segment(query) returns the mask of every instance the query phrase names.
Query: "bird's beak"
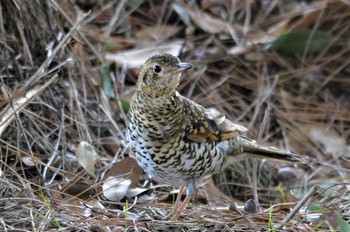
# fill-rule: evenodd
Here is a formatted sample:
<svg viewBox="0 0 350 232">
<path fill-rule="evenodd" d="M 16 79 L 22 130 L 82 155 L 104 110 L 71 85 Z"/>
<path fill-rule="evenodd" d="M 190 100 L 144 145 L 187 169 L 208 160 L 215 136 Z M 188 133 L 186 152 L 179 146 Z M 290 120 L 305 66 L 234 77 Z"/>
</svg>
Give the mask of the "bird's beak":
<svg viewBox="0 0 350 232">
<path fill-rule="evenodd" d="M 189 63 L 180 63 L 178 64 L 177 65 L 176 69 L 178 72 L 182 72 L 189 69 L 193 67 L 193 65 Z"/>
<path fill-rule="evenodd" d="M 166 72 L 166 73 L 171 75 L 184 72 L 185 71 L 193 67 L 193 65 L 189 63 L 180 63 L 176 65 L 176 66 L 172 68 L 167 71 Z"/>
</svg>

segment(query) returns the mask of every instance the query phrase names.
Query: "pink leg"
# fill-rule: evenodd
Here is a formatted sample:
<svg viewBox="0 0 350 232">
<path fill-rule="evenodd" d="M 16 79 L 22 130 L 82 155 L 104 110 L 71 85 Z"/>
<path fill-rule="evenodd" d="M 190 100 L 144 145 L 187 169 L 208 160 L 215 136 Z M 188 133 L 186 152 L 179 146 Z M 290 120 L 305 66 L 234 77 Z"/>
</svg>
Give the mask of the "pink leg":
<svg viewBox="0 0 350 232">
<path fill-rule="evenodd" d="M 181 214 L 187 206 L 195 194 L 196 189 L 195 182 L 194 180 L 191 180 L 188 185 L 186 191 L 186 197 L 182 204 L 179 207 L 179 202 L 181 201 L 181 197 L 183 193 L 184 189 L 184 187 L 181 187 L 179 191 L 179 194 L 176 201 L 175 206 L 175 215 L 178 219 L 179 218 Z"/>
<path fill-rule="evenodd" d="M 176 216 L 178 219 L 185 208 L 186 208 L 190 201 L 193 197 L 193 193 L 192 195 L 187 195 L 185 199 L 179 208 L 180 209 L 178 209 L 174 212 L 176 212 Z"/>
<path fill-rule="evenodd" d="M 180 204 L 182 195 L 183 195 L 185 188 L 186 187 L 182 186 L 180 188 L 175 202 L 174 211 L 176 213 Z"/>
</svg>

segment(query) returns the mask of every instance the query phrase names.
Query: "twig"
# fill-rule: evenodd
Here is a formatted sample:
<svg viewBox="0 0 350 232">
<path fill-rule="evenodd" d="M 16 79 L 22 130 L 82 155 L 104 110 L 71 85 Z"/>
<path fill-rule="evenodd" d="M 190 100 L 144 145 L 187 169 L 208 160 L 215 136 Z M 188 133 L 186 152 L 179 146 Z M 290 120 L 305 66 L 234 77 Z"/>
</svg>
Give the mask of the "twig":
<svg viewBox="0 0 350 232">
<path fill-rule="evenodd" d="M 293 209 L 282 222 L 282 224 L 277 225 L 276 228 L 277 229 L 279 230 L 283 228 L 285 224 L 289 222 L 300 209 L 312 196 L 316 191 L 320 188 L 319 185 L 314 185 L 311 189 L 303 198 Z"/>
<path fill-rule="evenodd" d="M 120 24 L 120 14 L 123 9 L 125 9 L 125 5 L 126 1 L 124 0 L 122 0 L 116 8 L 114 14 L 113 14 L 109 23 L 105 30 L 104 35 L 109 37 L 113 30 L 115 30 L 115 29 L 118 24 L 117 25 L 115 24 L 119 21 Z"/>
<path fill-rule="evenodd" d="M 77 23 L 74 24 L 74 22 L 69 16 L 60 6 L 55 0 L 51 0 L 51 3 L 56 7 L 69 23 L 73 26 L 71 30 L 71 31 L 75 30 L 76 26 L 76 25 L 80 25 L 80 20 L 81 22 L 80 18 Z M 84 34 L 84 33 L 79 30 L 75 31 L 78 33 L 87 45 L 98 59 L 102 62 L 103 60 L 102 56 L 99 54 L 92 44 L 87 38 Z M 85 14 L 82 19 L 85 19 L 90 13 L 90 12 L 86 14 Z"/>
<path fill-rule="evenodd" d="M 47 187 L 47 183 L 46 178 L 48 170 L 48 169 L 52 164 L 55 160 L 59 153 L 59 146 L 61 143 L 62 136 L 62 132 L 64 128 L 64 121 L 65 115 L 64 110 L 64 106 L 62 106 L 61 111 L 61 122 L 58 133 L 57 137 L 57 142 L 51 155 L 49 160 L 45 166 L 43 170 L 42 177 L 42 185 L 45 187 Z M 53 180 L 53 178 L 50 179 Z M 53 176 L 55 176 L 54 174 Z M 50 182 L 51 184 L 51 181 Z"/>
<path fill-rule="evenodd" d="M 1 115 L 0 122 L 0 137 L 7 127 L 11 122 L 14 118 L 16 113 L 24 108 L 30 101 L 36 97 L 45 90 L 51 84 L 55 81 L 58 76 L 57 74 L 56 74 L 42 86 L 40 87 L 36 87 L 32 89 L 27 91 L 23 97 L 20 97 L 13 102 L 11 101 L 8 109 L 7 107 L 4 111 L 0 112 L 0 117 Z"/>
<path fill-rule="evenodd" d="M 30 86 L 43 76 L 43 70 L 47 67 L 49 63 L 52 59 L 57 53 L 60 49 L 64 47 L 67 42 L 68 44 L 68 42 L 71 37 L 71 36 L 81 24 L 88 14 L 86 14 L 77 20 L 77 21 L 67 34 L 65 36 L 55 48 L 52 52 L 52 54 L 47 58 L 33 75 L 28 80 L 21 89 L 21 91 L 24 91 Z"/>
</svg>

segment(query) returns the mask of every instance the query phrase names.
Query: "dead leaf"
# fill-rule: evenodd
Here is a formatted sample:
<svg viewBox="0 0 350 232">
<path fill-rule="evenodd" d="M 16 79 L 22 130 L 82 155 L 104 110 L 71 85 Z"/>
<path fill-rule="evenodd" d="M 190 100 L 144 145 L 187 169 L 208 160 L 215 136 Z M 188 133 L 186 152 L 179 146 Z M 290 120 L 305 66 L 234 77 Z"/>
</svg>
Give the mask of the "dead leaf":
<svg viewBox="0 0 350 232">
<path fill-rule="evenodd" d="M 158 25 L 154 26 L 151 26 L 145 27 L 141 30 L 137 32 L 137 37 L 138 35 L 139 39 L 149 39 L 149 38 L 153 39 L 157 41 L 164 41 L 170 38 L 179 32 L 182 28 L 183 27 L 172 25 Z"/>
<path fill-rule="evenodd" d="M 110 177 L 117 176 L 122 176 L 126 179 L 130 179 L 131 181 L 131 186 L 129 187 L 133 188 L 137 186 L 139 182 L 140 176 L 143 172 L 143 169 L 140 167 L 135 159 L 131 157 L 126 157 L 125 159 L 121 160 L 114 164 L 111 168 L 105 175 L 102 181 L 103 181 Z"/>
<path fill-rule="evenodd" d="M 129 200 L 130 199 L 143 193 L 147 191 L 149 189 L 143 188 L 129 188 L 126 194 L 126 196 Z"/>
<path fill-rule="evenodd" d="M 123 177 L 118 176 L 120 177 L 108 177 L 104 182 L 102 186 L 103 190 L 103 194 L 108 200 L 117 202 L 124 198 L 125 197 L 130 185 L 132 183 L 130 179 L 126 179 Z"/>
<path fill-rule="evenodd" d="M 340 136 L 338 132 L 333 129 L 329 128 L 325 126 L 313 125 L 303 125 L 299 127 L 292 127 L 288 134 L 288 138 L 291 144 L 296 144 L 292 147 L 298 148 L 298 153 L 305 153 L 305 150 L 301 149 L 304 147 L 306 143 L 311 143 L 318 144 L 322 145 L 323 149 L 323 153 L 327 155 L 339 156 L 341 155 L 345 157 L 350 157 L 350 147 L 344 138 Z M 304 146 L 300 146 L 302 143 Z"/>
<path fill-rule="evenodd" d="M 109 137 L 101 138 L 100 140 L 100 144 L 102 144 L 104 148 L 105 148 L 109 155 L 113 156 L 117 153 L 121 146 L 121 144 L 120 140 L 116 137 L 111 136 Z"/>
<path fill-rule="evenodd" d="M 269 43 L 275 40 L 276 38 L 276 36 L 270 35 L 266 33 L 257 33 L 259 34 L 253 37 L 255 38 L 248 38 L 246 42 L 244 44 L 240 44 L 231 48 L 228 50 L 228 54 L 235 55 L 240 55 L 249 52 L 254 51 L 256 46 L 259 45 L 264 45 Z"/>
<path fill-rule="evenodd" d="M 309 135 L 311 139 L 313 142 L 322 144 L 324 148 L 324 153 L 330 155 L 328 154 L 337 155 L 343 155 L 346 157 L 350 157 L 349 146 L 346 142 L 346 140 L 338 134 L 335 130 L 323 128 L 315 127 L 309 129 Z"/>
<path fill-rule="evenodd" d="M 55 202 L 59 205 L 63 206 L 62 209 L 67 215 L 71 213 L 72 213 L 85 217 L 90 217 L 92 213 L 92 209 L 85 206 L 85 203 L 84 203 L 80 200 L 76 198 L 65 195 L 59 194 L 54 194 L 52 197 Z M 91 201 L 95 201 L 97 200 L 93 200 Z"/>
<path fill-rule="evenodd" d="M 142 48 L 138 48 L 127 50 L 117 53 L 106 53 L 106 60 L 118 63 L 127 67 L 128 68 L 137 68 L 141 67 L 146 60 L 151 56 L 155 54 L 162 53 L 169 53 L 175 56 L 178 56 L 183 45 L 184 41 L 180 40 L 176 40 L 166 44 L 158 45 L 152 45 L 148 44 L 147 47 Z"/>
<path fill-rule="evenodd" d="M 87 171 L 87 173 L 94 177 L 96 177 L 95 174 L 95 164 L 97 161 L 99 157 L 93 146 L 88 143 L 89 142 L 83 141 L 81 141 L 76 150 L 76 152 L 77 160 L 82 167 Z"/>
<path fill-rule="evenodd" d="M 204 13 L 197 9 L 193 10 L 187 7 L 185 7 L 186 10 L 190 16 L 194 24 L 204 31 L 211 34 L 217 34 L 222 33 L 231 34 L 232 31 L 235 31 L 237 33 L 242 33 L 243 30 L 241 26 L 237 24 L 233 25 L 233 26 L 222 20 L 218 18 L 212 16 L 208 14 Z"/>
<path fill-rule="evenodd" d="M 289 27 L 290 30 L 301 29 L 306 29 L 318 22 L 317 21 L 321 12 L 322 11 L 327 7 L 332 7 L 329 5 L 333 5 L 332 1 L 316 1 L 311 4 L 308 4 L 304 6 L 304 8 L 299 10 L 299 14 L 295 15 L 295 17 L 301 17 L 296 19 Z"/>
<path fill-rule="evenodd" d="M 26 166 L 30 167 L 35 166 L 35 163 L 32 157 L 24 156 L 20 158 L 22 159 L 21 160 Z"/>
<path fill-rule="evenodd" d="M 0 137 L 10 124 L 15 118 L 15 113 L 23 109 L 35 95 L 37 95 L 41 88 L 37 87 L 30 90 L 25 93 L 25 96 L 19 96 L 17 99 L 13 100 L 12 104 L 10 106 L 10 104 L 6 107 L 0 112 Z"/>
<path fill-rule="evenodd" d="M 268 34 L 272 36 L 276 36 L 276 37 L 281 35 L 285 33 L 288 29 L 288 26 L 289 20 L 285 20 L 280 22 L 279 22 L 271 26 L 267 31 Z"/>
<path fill-rule="evenodd" d="M 265 61 L 266 63 L 268 60 L 264 53 L 257 51 L 251 51 L 253 52 L 248 52 L 248 53 L 244 55 L 244 57 L 247 61 L 252 62 L 259 62 L 261 63 Z"/>
<path fill-rule="evenodd" d="M 128 157 L 114 164 L 110 170 L 106 173 L 102 181 L 103 183 L 101 191 L 103 191 L 103 195 L 108 199 L 112 201 L 119 201 L 126 196 L 129 199 L 144 192 L 148 190 L 143 188 L 136 188 L 139 182 L 140 176 L 143 172 L 142 168 L 138 165 L 136 160 L 132 157 Z"/>
<path fill-rule="evenodd" d="M 80 199 L 85 200 L 90 199 L 91 197 L 96 195 L 96 192 L 92 185 L 79 181 L 74 181 L 66 183 L 64 187 L 62 188 L 61 192 L 65 193 Z"/>
</svg>

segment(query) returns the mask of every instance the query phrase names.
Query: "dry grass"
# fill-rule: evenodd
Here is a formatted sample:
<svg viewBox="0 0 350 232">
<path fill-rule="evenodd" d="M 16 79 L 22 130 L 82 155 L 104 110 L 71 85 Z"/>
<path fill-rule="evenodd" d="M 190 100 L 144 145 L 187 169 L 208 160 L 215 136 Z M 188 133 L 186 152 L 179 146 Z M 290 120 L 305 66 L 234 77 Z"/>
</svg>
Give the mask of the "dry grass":
<svg viewBox="0 0 350 232">
<path fill-rule="evenodd" d="M 82 1 L 38 1 L 7 0 L 0 3 L 0 225 L 1 231 L 149 231 L 164 230 L 187 231 L 197 230 L 252 231 L 269 231 L 269 221 L 278 227 L 295 206 L 295 201 L 300 200 L 313 185 L 322 185 L 318 192 L 308 196 L 303 206 L 319 207 L 317 211 L 297 211 L 283 226 L 286 231 L 327 230 L 338 227 L 335 211 L 346 221 L 350 219 L 349 188 L 349 137 L 350 133 L 349 74 L 350 6 L 343 1 L 312 1 L 308 3 L 288 1 L 190 1 L 187 5 L 180 1 Z M 185 76 L 179 90 L 186 96 L 207 107 L 215 107 L 230 119 L 249 128 L 249 136 L 264 144 L 268 144 L 308 156 L 311 162 L 309 167 L 292 168 L 292 174 L 298 175 L 299 181 L 292 186 L 277 187 L 281 164 L 248 160 L 236 164 L 223 173 L 217 175 L 200 188 L 198 200 L 185 211 L 184 218 L 178 221 L 164 219 L 171 214 L 173 195 L 169 194 L 171 188 L 158 185 L 147 180 L 142 181 L 147 191 L 137 195 L 138 203 L 124 197 L 118 202 L 108 201 L 103 194 L 104 175 L 115 163 L 128 155 L 124 139 L 125 109 L 132 93 L 139 68 L 138 62 L 142 62 L 152 53 L 160 50 L 177 52 L 182 60 L 193 63 L 196 68 Z M 272 35 L 278 36 L 292 29 L 308 29 L 327 32 L 336 40 L 321 53 L 311 55 L 305 52 L 296 56 L 283 55 L 265 48 Z M 82 140 L 92 145 L 98 157 L 93 158 L 89 167 L 83 165 L 77 154 Z M 252 214 L 242 213 L 243 202 L 253 197 L 255 191 L 259 197 L 261 212 Z M 120 55 L 133 49 L 139 52 L 132 58 Z M 139 175 L 130 177 L 135 188 Z M 287 194 L 282 204 L 280 198 L 282 193 Z"/>
</svg>

